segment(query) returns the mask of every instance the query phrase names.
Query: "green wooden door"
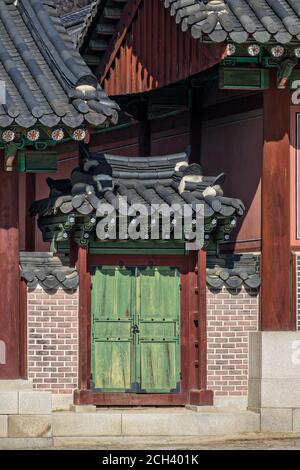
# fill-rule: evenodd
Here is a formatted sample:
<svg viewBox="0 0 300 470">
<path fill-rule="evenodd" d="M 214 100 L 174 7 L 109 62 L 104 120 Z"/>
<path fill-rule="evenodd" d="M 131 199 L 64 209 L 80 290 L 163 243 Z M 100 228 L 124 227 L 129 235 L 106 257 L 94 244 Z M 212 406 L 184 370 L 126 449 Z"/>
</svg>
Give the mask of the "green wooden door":
<svg viewBox="0 0 300 470">
<path fill-rule="evenodd" d="M 180 274 L 176 268 L 166 267 L 134 268 L 102 267 L 96 269 L 92 283 L 92 381 L 95 389 L 108 392 L 165 393 L 174 393 L 179 391 L 180 375 Z"/>
<path fill-rule="evenodd" d="M 103 267 L 97 269 L 93 277 L 92 286 L 92 379 L 95 388 L 110 391 L 124 391 L 131 389 L 134 378 L 134 348 L 133 325 L 135 314 L 135 276 L 131 269 L 111 267 Z"/>
</svg>

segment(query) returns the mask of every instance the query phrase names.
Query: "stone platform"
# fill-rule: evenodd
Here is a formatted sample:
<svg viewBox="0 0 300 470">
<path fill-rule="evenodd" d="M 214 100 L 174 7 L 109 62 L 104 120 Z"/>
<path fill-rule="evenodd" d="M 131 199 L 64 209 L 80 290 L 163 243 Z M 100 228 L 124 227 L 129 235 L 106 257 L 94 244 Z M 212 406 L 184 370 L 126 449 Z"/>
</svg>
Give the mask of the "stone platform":
<svg viewBox="0 0 300 470">
<path fill-rule="evenodd" d="M 242 411 L 235 412 L 218 410 L 211 407 L 206 407 L 200 411 L 193 411 L 182 408 L 169 408 L 161 409 L 157 408 L 137 409 L 100 409 L 88 412 L 56 412 L 36 415 L 32 414 L 0 415 L 0 449 L 68 447 L 88 447 L 106 444 L 113 447 L 121 438 L 122 441 L 147 438 L 159 442 L 159 438 L 172 440 L 213 436 L 229 436 L 237 434 L 257 433 L 260 429 L 260 415 L 254 412 Z"/>
</svg>

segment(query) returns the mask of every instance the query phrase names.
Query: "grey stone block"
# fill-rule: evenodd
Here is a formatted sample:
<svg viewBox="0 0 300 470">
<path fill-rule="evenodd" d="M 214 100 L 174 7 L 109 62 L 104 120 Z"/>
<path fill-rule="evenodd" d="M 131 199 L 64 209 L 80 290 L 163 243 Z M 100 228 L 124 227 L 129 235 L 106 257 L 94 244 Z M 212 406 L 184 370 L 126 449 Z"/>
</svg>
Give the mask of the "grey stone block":
<svg viewBox="0 0 300 470">
<path fill-rule="evenodd" d="M 300 350 L 300 331 L 296 332 L 262 332 L 262 378 L 267 379 L 294 379 L 298 378 L 300 381 L 300 362 L 299 364 L 300 356 L 299 352 Z"/>
<path fill-rule="evenodd" d="M 96 413 L 54 413 L 52 419 L 52 426 L 53 436 L 57 437 L 66 436 L 66 437 L 79 436 L 83 437 L 90 436 L 112 436 L 121 435 L 121 413 L 117 412 L 98 412 Z"/>
<path fill-rule="evenodd" d="M 249 380 L 248 385 L 248 408 L 251 409 L 260 409 L 261 407 L 261 379 L 255 379 L 253 378 Z"/>
<path fill-rule="evenodd" d="M 24 415 L 31 415 L 35 414 L 42 415 L 51 414 L 52 410 L 52 392 L 30 391 L 20 391 L 19 394 L 19 414 Z"/>
<path fill-rule="evenodd" d="M 96 406 L 92 405 L 71 405 L 70 409 L 72 412 L 79 413 L 95 413 L 97 409 L 96 410 Z"/>
<path fill-rule="evenodd" d="M 31 449 L 29 450 L 44 449 L 49 449 L 53 447 L 53 442 L 52 438 L 0 438 L 0 450 L 24 450 Z"/>
<path fill-rule="evenodd" d="M 262 370 L 262 332 L 250 332 L 249 335 L 249 379 L 257 379 L 261 378 Z"/>
<path fill-rule="evenodd" d="M 205 412 L 199 413 L 194 412 L 184 413 L 158 413 L 154 412 L 150 414 L 140 413 L 122 413 L 122 430 L 124 436 L 199 436 L 232 435 L 238 433 L 245 433 L 258 432 L 260 427 L 260 419 L 259 414 L 245 411 L 232 413 L 218 412 L 209 413 Z"/>
<path fill-rule="evenodd" d="M 300 409 L 294 409 L 293 412 L 293 431 L 296 432 L 300 432 Z"/>
<path fill-rule="evenodd" d="M 300 379 L 261 379 L 261 408 L 300 408 Z"/>
<path fill-rule="evenodd" d="M 261 411 L 261 432 L 283 433 L 288 432 L 292 432 L 293 424 L 292 409 L 285 408 L 283 409 L 275 408 L 277 409 L 267 408 L 263 408 Z"/>
<path fill-rule="evenodd" d="M 32 437 L 36 438 L 40 438 L 51 437 L 52 433 L 52 419 L 50 415 L 40 416 L 34 415 L 32 416 L 9 416 L 8 423 L 8 437 L 21 438 Z"/>
<path fill-rule="evenodd" d="M 73 405 L 73 395 L 71 394 L 62 394 L 64 395 L 57 394 L 53 394 L 52 397 L 52 410 L 55 411 L 69 411 L 71 406 Z"/>
<path fill-rule="evenodd" d="M 17 414 L 18 412 L 18 392 L 16 391 L 1 391 L 0 389 L 0 414 Z"/>
<path fill-rule="evenodd" d="M 16 380 L 1 380 L 0 383 L 0 391 L 13 391 L 28 390 L 32 390 L 33 386 L 31 380 L 23 380 L 20 379 Z"/>
<path fill-rule="evenodd" d="M 0 418 L 0 437 L 7 437 L 8 435 L 8 417 L 4 415 L 1 415 Z"/>
</svg>

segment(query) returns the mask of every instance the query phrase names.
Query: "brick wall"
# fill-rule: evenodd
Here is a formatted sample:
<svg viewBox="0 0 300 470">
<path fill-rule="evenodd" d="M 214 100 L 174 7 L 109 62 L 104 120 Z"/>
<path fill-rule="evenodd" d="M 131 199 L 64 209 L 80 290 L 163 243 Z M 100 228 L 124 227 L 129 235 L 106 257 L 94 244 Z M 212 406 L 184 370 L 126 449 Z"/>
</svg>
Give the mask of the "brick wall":
<svg viewBox="0 0 300 470">
<path fill-rule="evenodd" d="M 68 294 L 61 289 L 54 293 L 46 293 L 43 289 L 38 287 L 34 290 L 29 290 L 28 297 L 28 377 L 33 380 L 34 387 L 45 390 L 50 390 L 54 393 L 69 394 L 77 387 L 78 367 L 78 293 Z"/>
<path fill-rule="evenodd" d="M 68 294 L 61 290 L 55 293 L 46 293 L 40 288 L 28 291 L 28 377 L 33 380 L 35 388 L 51 391 L 58 394 L 70 394 L 77 387 L 78 367 L 78 293 Z M 207 290 L 208 351 L 208 388 L 214 390 L 216 396 L 247 396 L 248 369 L 248 333 L 258 329 L 258 310 L 259 298 L 256 292 L 249 293 L 244 288 L 239 292 L 228 292 L 225 288 L 221 291 L 215 292 Z"/>
<path fill-rule="evenodd" d="M 207 295 L 208 359 L 208 388 L 214 390 L 216 396 L 247 396 L 248 388 L 248 335 L 250 331 L 256 331 L 258 327 L 259 297 L 255 291 L 248 293 L 244 288 L 240 291 L 236 292 L 228 292 L 224 287 L 222 291 L 216 292 L 208 290 Z"/>
</svg>

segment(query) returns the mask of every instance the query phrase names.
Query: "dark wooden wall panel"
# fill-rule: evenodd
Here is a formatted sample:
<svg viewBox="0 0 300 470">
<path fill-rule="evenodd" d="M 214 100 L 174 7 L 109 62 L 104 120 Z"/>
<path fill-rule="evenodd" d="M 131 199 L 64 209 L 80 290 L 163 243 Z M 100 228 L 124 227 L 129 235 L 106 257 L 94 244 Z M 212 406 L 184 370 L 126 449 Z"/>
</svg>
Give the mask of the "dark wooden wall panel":
<svg viewBox="0 0 300 470">
<path fill-rule="evenodd" d="M 58 160 L 58 169 L 56 173 L 40 173 L 36 174 L 36 189 L 35 194 L 36 200 L 47 198 L 49 195 L 49 188 L 46 182 L 47 178 L 50 177 L 55 179 L 59 179 L 70 178 L 71 172 L 76 166 L 78 163 L 79 158 L 78 154 L 78 150 L 76 150 L 76 153 L 74 152 L 69 155 L 59 155 Z M 36 228 L 35 237 L 36 235 L 35 250 L 38 251 L 49 251 L 49 243 L 44 243 L 42 237 L 42 233 L 38 228 L 36 223 Z"/>
<path fill-rule="evenodd" d="M 151 122 L 151 155 L 162 155 L 176 153 L 185 151 L 190 144 L 189 115 L 186 111 L 180 114 L 162 119 L 155 120 Z"/>
<path fill-rule="evenodd" d="M 139 153 L 138 148 L 138 137 L 139 127 L 137 123 L 134 123 L 126 127 L 114 130 L 113 128 L 108 132 L 103 132 L 96 134 L 91 137 L 90 148 L 93 151 L 105 152 L 110 153 L 117 155 L 134 156 L 138 156 Z"/>
<path fill-rule="evenodd" d="M 253 113 L 247 113 L 230 117 L 224 119 L 204 122 L 202 132 L 202 139 L 201 160 L 205 175 L 215 175 L 224 171 L 227 175 L 224 190 L 227 197 L 236 197 L 242 199 L 246 207 L 246 214 L 232 238 L 237 240 L 235 248 L 243 250 L 252 249 L 260 249 L 261 241 L 261 173 L 263 142 L 263 122 L 261 110 Z"/>
</svg>

